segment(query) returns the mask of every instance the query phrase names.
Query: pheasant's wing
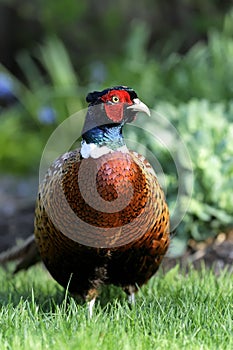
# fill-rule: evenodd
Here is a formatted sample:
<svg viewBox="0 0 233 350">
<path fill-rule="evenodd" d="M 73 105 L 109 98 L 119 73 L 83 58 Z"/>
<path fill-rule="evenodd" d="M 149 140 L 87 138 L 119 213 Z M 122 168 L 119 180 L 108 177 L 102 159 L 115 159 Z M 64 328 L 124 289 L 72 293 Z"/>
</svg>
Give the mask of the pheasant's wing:
<svg viewBox="0 0 233 350">
<path fill-rule="evenodd" d="M 1 253 L 0 256 L 0 265 L 4 265 L 11 261 L 13 261 L 17 262 L 16 269 L 15 267 L 14 273 L 16 273 L 21 270 L 26 269 L 27 269 L 35 264 L 41 260 L 37 246 L 34 237 L 34 235 L 30 235 L 24 242 L 22 246 L 15 246 L 8 250 Z"/>
</svg>

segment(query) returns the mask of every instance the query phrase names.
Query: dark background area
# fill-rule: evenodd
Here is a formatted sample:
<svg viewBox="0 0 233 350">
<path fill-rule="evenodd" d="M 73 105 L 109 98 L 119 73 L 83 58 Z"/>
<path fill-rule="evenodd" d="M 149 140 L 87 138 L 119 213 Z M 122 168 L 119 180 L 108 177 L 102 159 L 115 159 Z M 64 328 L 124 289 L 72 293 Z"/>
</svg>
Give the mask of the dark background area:
<svg viewBox="0 0 233 350">
<path fill-rule="evenodd" d="M 96 60 L 108 60 L 119 55 L 123 54 L 127 36 L 130 30 L 132 23 L 138 20 L 146 22 L 150 30 L 149 38 L 146 49 L 161 59 L 172 52 L 186 53 L 197 41 L 207 40 L 207 34 L 210 28 L 221 29 L 225 14 L 229 11 L 232 5 L 232 1 L 200 1 L 188 0 L 154 1 L 150 0 L 140 1 L 135 4 L 132 0 L 114 2 L 103 0 L 99 2 L 92 0 L 75 2 L 71 1 L 35 1 L 31 2 L 27 0 L 17 1 L 12 0 L 6 1 L 2 0 L 0 4 L 0 62 L 14 73 L 20 75 L 16 60 L 17 55 L 24 49 L 29 50 L 33 49 L 36 43 L 42 43 L 46 37 L 55 34 L 63 40 L 71 56 L 76 69 L 81 70 L 86 64 Z"/>
</svg>

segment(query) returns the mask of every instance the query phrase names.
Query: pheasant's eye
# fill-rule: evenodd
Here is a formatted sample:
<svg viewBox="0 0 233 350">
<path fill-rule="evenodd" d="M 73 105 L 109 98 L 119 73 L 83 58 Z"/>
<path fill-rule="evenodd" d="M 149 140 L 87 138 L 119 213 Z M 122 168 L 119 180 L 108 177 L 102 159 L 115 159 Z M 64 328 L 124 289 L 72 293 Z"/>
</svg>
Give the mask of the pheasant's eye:
<svg viewBox="0 0 233 350">
<path fill-rule="evenodd" d="M 119 97 L 117 96 L 113 96 L 112 99 L 113 104 L 114 103 L 118 103 L 119 101 Z"/>
</svg>

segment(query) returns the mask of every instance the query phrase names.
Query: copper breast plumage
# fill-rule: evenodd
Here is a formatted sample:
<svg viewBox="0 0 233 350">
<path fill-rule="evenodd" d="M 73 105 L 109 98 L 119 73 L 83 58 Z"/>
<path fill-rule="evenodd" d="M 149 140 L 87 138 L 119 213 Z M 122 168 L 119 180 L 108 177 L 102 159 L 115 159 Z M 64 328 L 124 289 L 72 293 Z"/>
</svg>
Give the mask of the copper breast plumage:
<svg viewBox="0 0 233 350">
<path fill-rule="evenodd" d="M 80 150 L 69 152 L 57 159 L 48 171 L 44 181 L 40 186 L 37 203 L 35 221 L 35 237 L 43 261 L 54 278 L 65 287 L 69 286 L 69 290 L 86 298 L 91 290 L 99 287 L 102 283 L 113 284 L 123 287 L 126 292 L 130 293 L 146 282 L 156 272 L 169 245 L 169 214 L 164 195 L 152 168 L 143 156 L 131 151 L 127 152 L 116 151 L 105 154 L 100 157 L 83 159 L 80 155 Z"/>
</svg>

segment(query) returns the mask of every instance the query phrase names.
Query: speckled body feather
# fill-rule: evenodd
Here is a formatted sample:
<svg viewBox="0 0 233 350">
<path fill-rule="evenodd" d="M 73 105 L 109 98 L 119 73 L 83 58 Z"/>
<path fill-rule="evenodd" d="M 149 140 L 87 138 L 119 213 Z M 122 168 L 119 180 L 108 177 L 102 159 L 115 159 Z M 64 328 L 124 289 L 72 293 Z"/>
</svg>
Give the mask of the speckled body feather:
<svg viewBox="0 0 233 350">
<path fill-rule="evenodd" d="M 68 286 L 71 292 L 90 299 L 101 284 L 113 284 L 122 287 L 129 295 L 146 282 L 156 272 L 169 245 L 169 215 L 163 192 L 149 163 L 141 156 L 134 152 L 123 153 L 117 151 L 95 159 L 89 158 L 84 160 L 80 156 L 80 149 L 63 155 L 52 165 L 40 187 L 36 209 L 35 226 L 35 237 L 43 261 L 53 277 L 64 287 Z M 100 204 L 90 203 L 88 199 L 98 198 L 94 192 L 95 188 L 103 201 L 101 211 L 94 208 Z M 118 198 L 120 199 L 115 212 L 108 212 L 108 205 Z M 80 184 L 86 184 L 86 192 L 90 197 L 84 199 L 80 189 Z M 90 236 L 90 245 L 78 243 L 82 234 L 86 243 Z M 80 219 L 77 224 L 73 219 L 73 213 Z M 101 247 L 101 236 L 104 236 L 105 247 Z M 111 236 L 107 235 L 110 228 L 114 230 Z M 67 201 L 72 211 L 67 212 Z M 128 195 L 129 200 L 126 206 L 124 202 Z M 126 235 L 129 243 L 125 245 Z"/>
</svg>

